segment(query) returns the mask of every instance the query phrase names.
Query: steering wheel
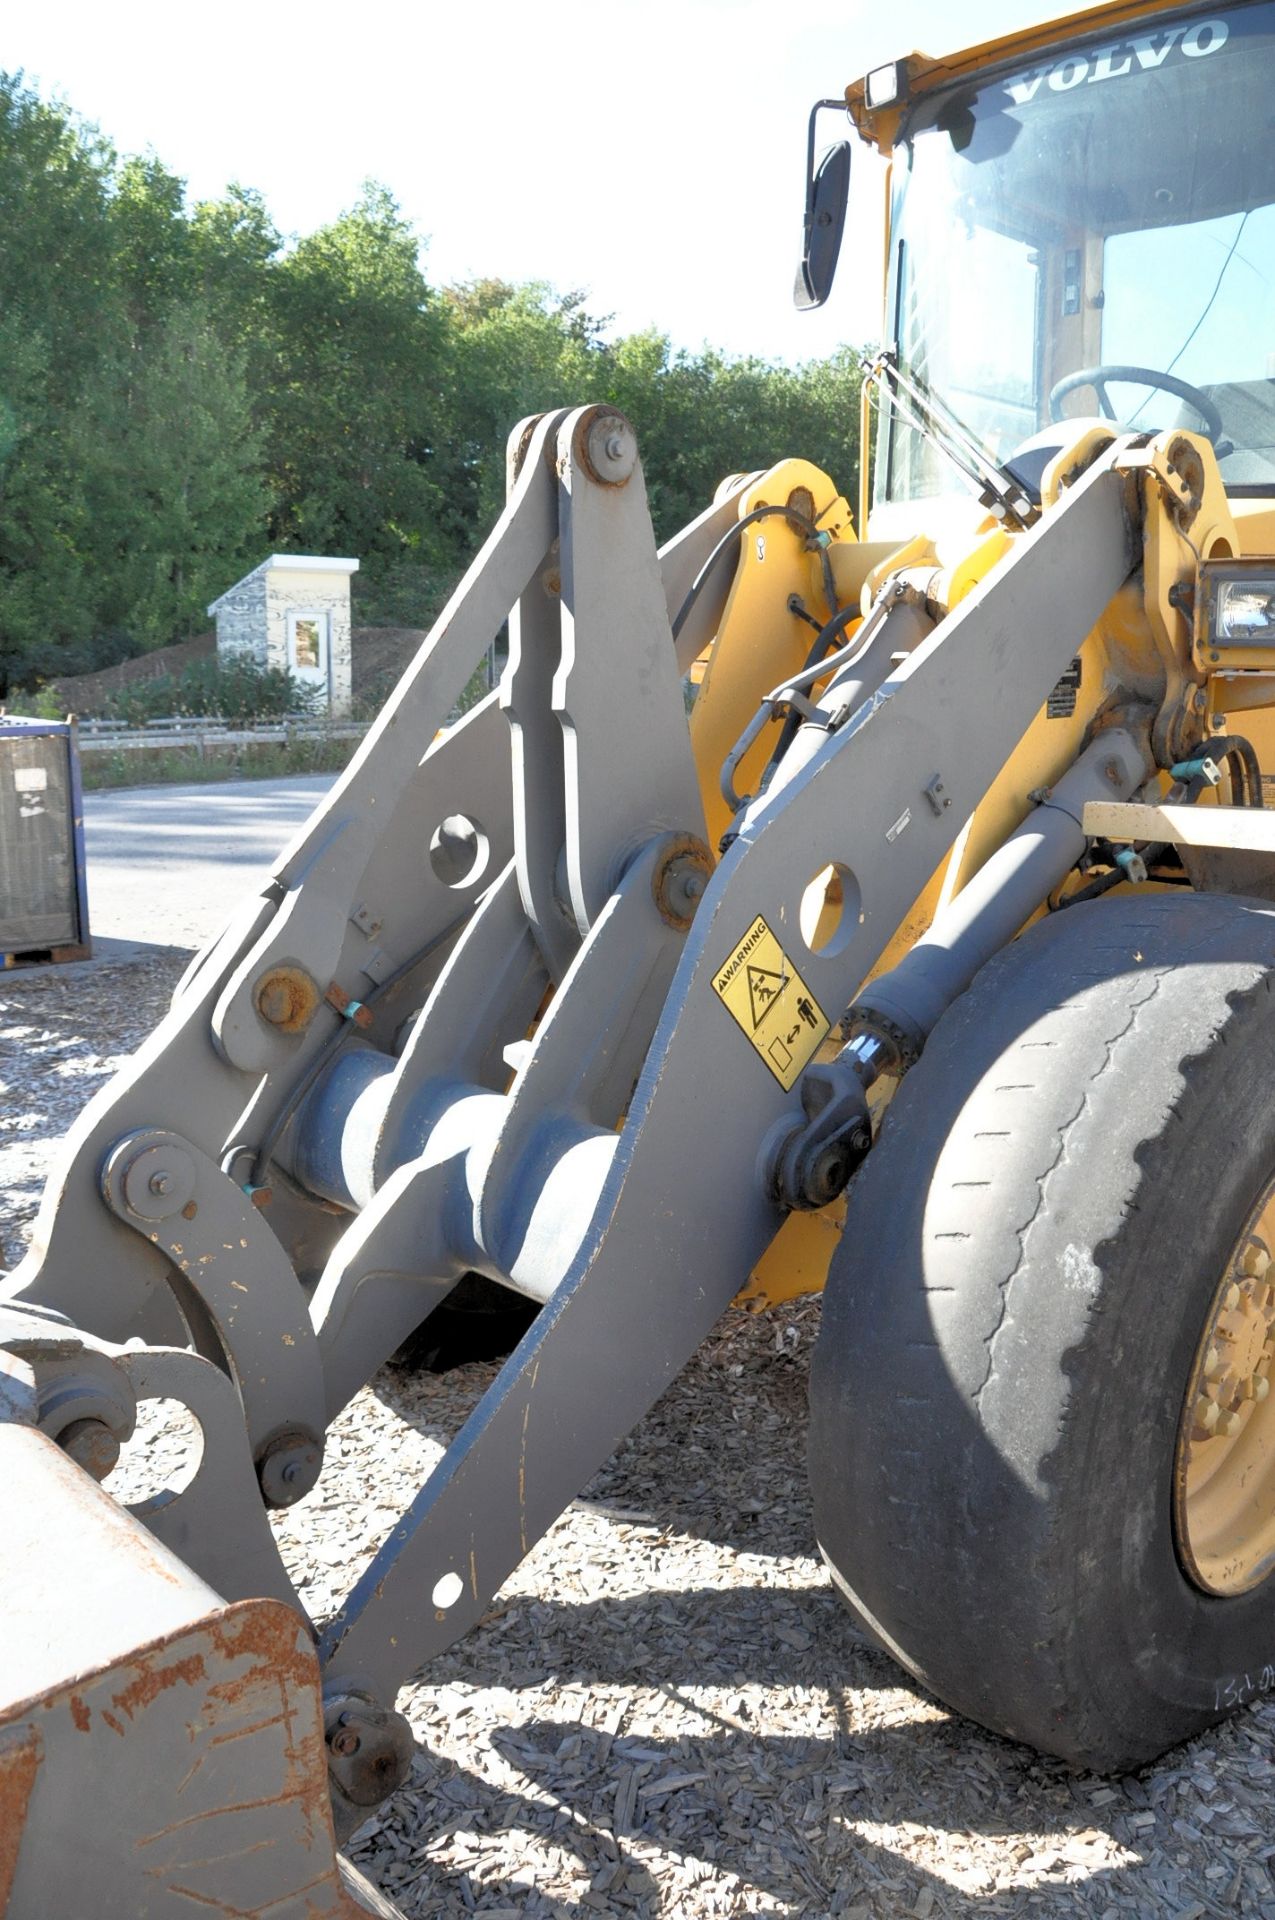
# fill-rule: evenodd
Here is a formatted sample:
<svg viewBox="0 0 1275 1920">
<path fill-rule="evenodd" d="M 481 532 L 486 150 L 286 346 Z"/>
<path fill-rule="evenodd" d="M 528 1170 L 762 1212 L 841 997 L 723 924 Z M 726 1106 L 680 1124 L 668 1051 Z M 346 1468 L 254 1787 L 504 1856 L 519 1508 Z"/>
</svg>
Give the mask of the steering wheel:
<svg viewBox="0 0 1275 1920">
<path fill-rule="evenodd" d="M 1140 366 L 1110 363 L 1079 370 L 1060 379 L 1049 393 L 1050 418 L 1056 422 L 1064 419 L 1059 403 L 1069 394 L 1080 387 L 1091 386 L 1096 393 L 1102 414 L 1114 422 L 1119 418 L 1107 395 L 1107 383 L 1112 382 L 1127 382 L 1163 390 L 1183 400 L 1200 415 L 1208 438 L 1215 448 L 1224 436 L 1223 418 L 1214 403 L 1198 388 L 1170 373 Z"/>
</svg>

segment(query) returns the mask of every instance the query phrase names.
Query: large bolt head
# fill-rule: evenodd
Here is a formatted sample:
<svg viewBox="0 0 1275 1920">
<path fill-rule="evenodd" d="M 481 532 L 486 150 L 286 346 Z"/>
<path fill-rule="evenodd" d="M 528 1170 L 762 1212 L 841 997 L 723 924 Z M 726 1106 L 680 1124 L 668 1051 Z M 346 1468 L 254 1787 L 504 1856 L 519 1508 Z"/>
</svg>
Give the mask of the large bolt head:
<svg viewBox="0 0 1275 1920">
<path fill-rule="evenodd" d="M 270 969 L 258 980 L 255 991 L 255 1004 L 263 1020 L 285 1032 L 291 1033 L 303 1031 L 313 1017 L 322 999 L 319 987 L 311 975 L 303 967 L 293 964 Z"/>
<path fill-rule="evenodd" d="M 803 1186 L 808 1203 L 817 1208 L 828 1204 L 840 1194 L 848 1183 L 853 1168 L 849 1154 L 839 1142 L 823 1149 L 806 1170 Z"/>
<path fill-rule="evenodd" d="M 71 1423 L 58 1437 L 62 1450 L 98 1482 L 104 1481 L 118 1462 L 121 1448 L 119 1439 L 103 1421 L 95 1418 L 85 1418 Z"/>
<path fill-rule="evenodd" d="M 121 1182 L 122 1196 L 129 1213 L 139 1219 L 156 1222 L 167 1220 L 180 1213 L 193 1198 L 197 1184 L 197 1169 L 191 1154 L 177 1141 L 170 1140 L 142 1147 L 125 1165 Z"/>
<path fill-rule="evenodd" d="M 655 902 L 662 918 L 670 925 L 683 932 L 689 927 L 712 876 L 713 864 L 708 848 L 694 836 L 684 835 L 670 839 L 667 853 L 655 870 L 652 881 Z"/>
<path fill-rule="evenodd" d="M 299 1429 L 293 1429 L 275 1435 L 266 1445 L 257 1462 L 259 1484 L 267 1505 L 273 1508 L 288 1507 L 303 1498 L 317 1482 L 322 1464 L 322 1444 L 316 1437 Z"/>
<path fill-rule="evenodd" d="M 346 1838 L 373 1807 L 387 1798 L 409 1775 L 415 1748 L 414 1736 L 405 1717 L 363 1696 L 351 1694 L 329 1702 L 325 1715 L 325 1729 L 334 1818 L 338 1840 Z"/>
<path fill-rule="evenodd" d="M 638 456 L 636 436 L 631 425 L 623 415 L 610 408 L 598 408 L 580 424 L 584 431 L 578 432 L 575 444 L 575 457 L 591 477 L 604 486 L 624 486 L 636 468 Z"/>
</svg>

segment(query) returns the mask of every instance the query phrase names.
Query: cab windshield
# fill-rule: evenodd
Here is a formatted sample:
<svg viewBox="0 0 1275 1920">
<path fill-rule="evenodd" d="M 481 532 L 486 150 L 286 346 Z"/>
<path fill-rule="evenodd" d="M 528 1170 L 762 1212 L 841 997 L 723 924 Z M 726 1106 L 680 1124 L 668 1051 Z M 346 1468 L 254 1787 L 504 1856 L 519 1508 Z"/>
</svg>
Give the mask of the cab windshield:
<svg viewBox="0 0 1275 1920">
<path fill-rule="evenodd" d="M 1032 65 L 919 101 L 895 149 L 891 234 L 893 335 L 900 366 L 944 400 L 1001 464 L 1054 418 L 1107 414 L 1132 431 L 1181 426 L 1208 433 L 1218 450 L 1221 474 L 1232 492 L 1275 490 L 1275 0 L 1210 12 L 1195 8 L 1043 53 Z M 878 497 L 905 501 L 961 488 L 961 481 L 927 437 L 888 406 L 879 446 Z M 1096 372 L 1106 392 L 1069 377 Z"/>
</svg>

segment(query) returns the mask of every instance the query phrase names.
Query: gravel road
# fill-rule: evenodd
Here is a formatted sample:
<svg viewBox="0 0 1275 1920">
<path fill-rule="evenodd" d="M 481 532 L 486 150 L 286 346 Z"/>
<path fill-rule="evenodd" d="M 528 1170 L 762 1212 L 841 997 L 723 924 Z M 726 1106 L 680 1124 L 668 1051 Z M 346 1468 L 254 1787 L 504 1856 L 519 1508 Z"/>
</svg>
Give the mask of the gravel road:
<svg viewBox="0 0 1275 1920">
<path fill-rule="evenodd" d="M 950 1915 L 1152 1916 L 1156 1920 L 1275 1914 L 1275 1703 L 1263 1702 L 1134 1779 L 1080 1777 L 955 1719 L 855 1638 L 814 1552 L 802 1457 L 806 1363 L 820 1308 L 811 1300 L 761 1318 L 730 1311 L 687 1371 L 509 1583 L 480 1626 L 403 1696 L 421 1745 L 411 1782 L 354 1842 L 353 1855 L 409 1915 L 591 1920 L 596 1916 L 839 1916 L 841 1920 Z M 182 961 L 174 958 L 0 977 L 0 1241 L 9 1262 L 17 1259 L 57 1134 L 162 1011 Z M 320 1614 L 353 1579 L 494 1371 L 473 1366 L 436 1380 L 386 1368 L 336 1424 L 320 1488 L 277 1522 L 284 1551 L 309 1607 Z"/>
</svg>

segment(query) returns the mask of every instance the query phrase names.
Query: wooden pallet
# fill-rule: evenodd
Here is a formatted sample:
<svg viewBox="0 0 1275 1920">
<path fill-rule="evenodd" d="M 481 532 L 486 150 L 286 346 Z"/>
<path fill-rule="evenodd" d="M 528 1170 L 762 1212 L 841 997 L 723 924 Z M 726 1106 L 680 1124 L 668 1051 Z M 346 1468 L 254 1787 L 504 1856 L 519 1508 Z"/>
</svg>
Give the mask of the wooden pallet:
<svg viewBox="0 0 1275 1920">
<path fill-rule="evenodd" d="M 0 952 L 0 970 L 6 971 L 29 966 L 65 964 L 92 958 L 92 945 L 83 943 L 27 948 Z"/>
</svg>

